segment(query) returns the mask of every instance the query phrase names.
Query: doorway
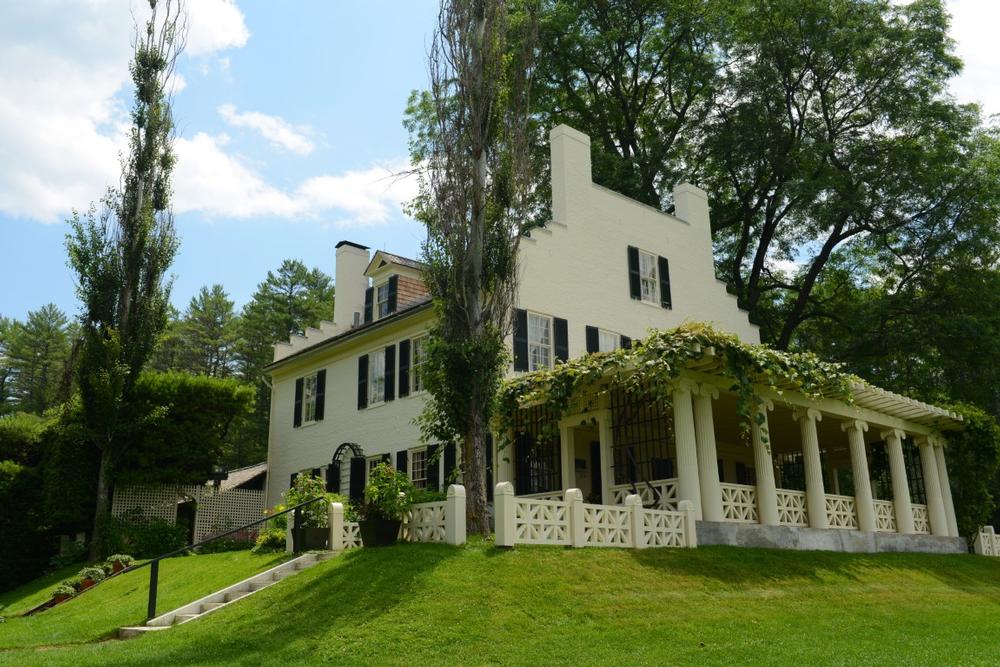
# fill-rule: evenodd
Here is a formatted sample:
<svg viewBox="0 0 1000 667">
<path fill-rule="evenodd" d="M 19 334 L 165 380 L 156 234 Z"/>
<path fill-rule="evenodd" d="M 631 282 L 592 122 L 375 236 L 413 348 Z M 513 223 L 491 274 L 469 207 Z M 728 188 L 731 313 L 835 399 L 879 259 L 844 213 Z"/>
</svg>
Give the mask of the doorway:
<svg viewBox="0 0 1000 667">
<path fill-rule="evenodd" d="M 593 425 L 575 427 L 573 435 L 574 458 L 573 463 L 573 468 L 575 475 L 573 486 L 581 490 L 585 502 L 592 503 L 602 503 L 602 467 L 601 449 L 598 428 Z"/>
</svg>

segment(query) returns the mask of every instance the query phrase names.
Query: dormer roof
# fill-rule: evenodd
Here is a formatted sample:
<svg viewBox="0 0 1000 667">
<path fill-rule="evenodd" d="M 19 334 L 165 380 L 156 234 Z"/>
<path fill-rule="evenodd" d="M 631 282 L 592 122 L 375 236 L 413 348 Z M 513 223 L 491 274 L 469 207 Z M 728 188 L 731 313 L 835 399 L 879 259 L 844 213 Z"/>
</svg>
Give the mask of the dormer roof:
<svg viewBox="0 0 1000 667">
<path fill-rule="evenodd" d="M 425 263 L 380 250 L 375 253 L 365 271 L 365 275 L 370 276 L 384 267 L 388 265 L 393 265 L 405 267 L 419 271 L 423 271 L 426 267 Z"/>
</svg>

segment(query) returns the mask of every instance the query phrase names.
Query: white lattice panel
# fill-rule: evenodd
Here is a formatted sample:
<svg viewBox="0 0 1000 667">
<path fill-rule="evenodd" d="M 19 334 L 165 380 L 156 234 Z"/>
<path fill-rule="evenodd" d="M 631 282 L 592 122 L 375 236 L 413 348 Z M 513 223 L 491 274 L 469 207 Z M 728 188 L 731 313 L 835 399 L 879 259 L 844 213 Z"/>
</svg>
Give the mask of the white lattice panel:
<svg viewBox="0 0 1000 667">
<path fill-rule="evenodd" d="M 806 504 L 806 496 L 805 492 L 794 490 L 778 489 L 776 493 L 777 499 L 779 523 L 791 526 L 808 526 Z"/>
<path fill-rule="evenodd" d="M 359 525 L 357 522 L 345 521 L 343 529 L 344 541 L 344 549 L 362 547 L 359 530 Z"/>
<path fill-rule="evenodd" d="M 590 504 L 583 504 L 583 517 L 584 541 L 587 546 L 622 547 L 629 547 L 631 543 L 630 512 L 622 507 Z"/>
<path fill-rule="evenodd" d="M 1000 535 L 996 535 L 992 526 L 983 526 L 977 534 L 975 541 L 975 552 L 981 555 L 996 557 L 1000 557 Z"/>
<path fill-rule="evenodd" d="M 263 517 L 264 505 L 264 492 L 258 490 L 232 489 L 219 493 L 214 486 L 178 485 L 134 485 L 115 487 L 112 514 L 119 517 L 138 509 L 146 518 L 159 518 L 175 524 L 178 504 L 189 500 L 194 501 L 196 510 L 194 540 L 199 541 L 234 528 L 251 523 Z M 242 539 L 251 539 L 257 532 L 256 528 L 248 531 L 246 535 L 233 536 Z"/>
<path fill-rule="evenodd" d="M 643 529 L 641 538 L 645 546 L 652 547 L 685 547 L 684 514 L 677 512 L 643 509 L 642 514 L 642 523 Z"/>
<path fill-rule="evenodd" d="M 890 501 L 878 500 L 874 500 L 876 531 L 885 532 L 897 532 L 895 515 L 894 503 Z"/>
<path fill-rule="evenodd" d="M 912 504 L 912 510 L 915 533 L 922 534 L 930 534 L 930 528 L 928 514 L 926 505 L 920 504 Z"/>
<path fill-rule="evenodd" d="M 111 514 L 117 518 L 137 511 L 147 518 L 156 518 L 168 521 L 172 523 L 176 522 L 176 513 L 178 502 L 186 500 L 185 496 L 193 495 L 185 492 L 192 488 L 179 485 L 116 485 L 114 490 Z"/>
<path fill-rule="evenodd" d="M 527 499 L 523 497 L 515 497 L 515 540 L 520 543 L 569 545 L 568 504 L 561 501 Z"/>
<path fill-rule="evenodd" d="M 826 511 L 829 528 L 852 529 L 857 529 L 854 498 L 847 496 L 827 494 L 826 497 Z"/>
<path fill-rule="evenodd" d="M 444 542 L 446 538 L 445 528 L 446 504 L 443 500 L 439 502 L 423 503 L 413 506 L 407 520 L 404 524 L 404 539 L 417 542 Z"/>
<path fill-rule="evenodd" d="M 720 485 L 722 493 L 723 515 L 724 519 L 728 521 L 756 523 L 757 519 L 756 490 L 754 486 L 724 483 Z"/>
<path fill-rule="evenodd" d="M 659 500 L 656 509 L 673 511 L 677 510 L 677 478 L 652 481 L 650 485 L 644 484 L 636 484 L 636 488 L 644 506 L 650 506 L 654 501 L 654 495 L 649 486 L 655 487 L 659 494 Z M 610 487 L 613 504 L 624 505 L 625 498 L 633 493 L 631 484 L 618 484 Z"/>
</svg>

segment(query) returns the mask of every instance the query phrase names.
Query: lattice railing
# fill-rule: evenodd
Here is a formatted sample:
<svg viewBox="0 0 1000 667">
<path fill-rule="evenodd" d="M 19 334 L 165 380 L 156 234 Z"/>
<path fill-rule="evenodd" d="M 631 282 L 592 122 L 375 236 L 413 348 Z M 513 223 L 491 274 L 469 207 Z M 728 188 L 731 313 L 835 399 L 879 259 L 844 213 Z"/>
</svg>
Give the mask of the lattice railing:
<svg viewBox="0 0 1000 667">
<path fill-rule="evenodd" d="M 570 544 L 568 516 L 568 504 L 560 500 L 544 500 L 516 497 L 514 505 L 515 532 L 517 541 L 521 543 L 534 544 L 559 544 L 566 545 Z"/>
<path fill-rule="evenodd" d="M 446 505 L 445 501 L 440 501 L 413 505 L 410 513 L 402 527 L 402 535 L 405 540 L 417 542 L 444 542 L 446 538 Z"/>
<path fill-rule="evenodd" d="M 727 521 L 757 523 L 756 487 L 748 485 L 720 483 L 722 494 L 723 518 Z"/>
<path fill-rule="evenodd" d="M 894 504 L 892 501 L 874 500 L 875 522 L 875 527 L 876 531 L 885 532 L 897 532 Z"/>
<path fill-rule="evenodd" d="M 922 534 L 930 534 L 930 527 L 928 515 L 927 506 L 922 504 L 912 504 L 912 510 L 915 533 Z"/>
<path fill-rule="evenodd" d="M 826 511 L 829 528 L 852 529 L 857 529 L 857 523 L 855 509 L 855 502 L 853 497 L 848 496 L 827 494 L 825 498 L 826 500 Z"/>
<path fill-rule="evenodd" d="M 806 494 L 802 491 L 781 489 L 777 489 L 778 520 L 780 524 L 792 526 L 808 526 L 808 520 L 806 506 Z"/>
<path fill-rule="evenodd" d="M 357 522 L 345 521 L 343 525 L 344 548 L 354 548 L 362 546 L 360 536 L 359 525 Z"/>
<path fill-rule="evenodd" d="M 978 554 L 987 556 L 1000 557 L 1000 535 L 996 534 L 993 526 L 982 526 L 978 532 L 974 540 L 974 551 Z"/>
<path fill-rule="evenodd" d="M 642 509 L 642 538 L 644 546 L 651 547 L 687 547 L 686 538 L 684 516 L 682 512 Z"/>
<path fill-rule="evenodd" d="M 677 511 L 677 478 L 671 478 L 652 481 L 648 485 L 644 483 L 636 483 L 636 490 L 642 501 L 643 505 L 648 507 L 654 503 L 654 494 L 650 487 L 654 487 L 659 494 L 659 500 L 655 509 Z M 618 484 L 610 487 L 612 498 L 612 503 L 616 505 L 623 505 L 627 496 L 633 493 L 631 484 Z"/>
<path fill-rule="evenodd" d="M 630 511 L 622 507 L 591 504 L 583 504 L 583 520 L 584 540 L 587 546 L 624 547 L 630 546 L 632 542 L 630 515 Z"/>
<path fill-rule="evenodd" d="M 519 496 L 517 497 L 521 498 L 538 500 L 557 501 L 563 501 L 563 491 L 554 491 L 552 492 L 547 492 L 532 494 L 527 494 Z"/>
</svg>

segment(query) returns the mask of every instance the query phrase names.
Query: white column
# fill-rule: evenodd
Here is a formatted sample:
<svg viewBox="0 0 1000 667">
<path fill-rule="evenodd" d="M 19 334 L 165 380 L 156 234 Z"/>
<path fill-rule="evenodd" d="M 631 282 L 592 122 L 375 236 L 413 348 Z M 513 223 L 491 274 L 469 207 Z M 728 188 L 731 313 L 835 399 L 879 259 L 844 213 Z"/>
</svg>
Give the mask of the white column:
<svg viewBox="0 0 1000 667">
<path fill-rule="evenodd" d="M 694 507 L 696 518 L 701 519 L 702 516 L 695 426 L 691 394 L 691 384 L 681 379 L 675 384 L 673 392 L 673 411 L 678 480 L 678 500 L 690 500 Z"/>
<path fill-rule="evenodd" d="M 890 467 L 897 532 L 903 534 L 912 534 L 914 530 L 913 516 L 905 464 L 902 447 L 902 441 L 905 436 L 904 431 L 897 429 L 891 429 L 880 434 L 886 445 Z"/>
<path fill-rule="evenodd" d="M 610 411 L 605 411 L 598 415 L 598 422 L 601 458 L 602 504 L 613 504 L 611 488 L 614 482 L 613 439 L 612 419 Z"/>
<path fill-rule="evenodd" d="M 868 466 L 864 434 L 868 429 L 868 424 L 860 419 L 842 423 L 842 430 L 846 431 L 848 435 L 855 495 L 855 507 L 857 515 L 858 529 L 867 532 L 874 532 L 876 527 L 872 492 Z"/>
<path fill-rule="evenodd" d="M 942 494 L 933 442 L 929 436 L 922 436 L 917 439 L 923 473 L 927 504 L 927 508 L 931 532 L 935 536 L 947 536 L 949 533 Z"/>
<path fill-rule="evenodd" d="M 818 529 L 828 529 L 825 492 L 816 423 L 822 419 L 821 413 L 814 409 L 810 408 L 805 410 L 797 410 L 793 412 L 793 417 L 799 422 L 803 453 L 808 521 L 811 528 Z"/>
<path fill-rule="evenodd" d="M 640 549 L 647 548 L 644 532 L 643 514 L 644 510 L 640 496 L 635 494 L 629 494 L 625 500 L 625 506 L 629 513 L 630 530 L 633 548 Z"/>
<path fill-rule="evenodd" d="M 779 525 L 779 520 L 770 435 L 767 423 L 767 411 L 774 408 L 772 403 L 767 402 L 759 408 L 759 415 L 763 418 L 760 424 L 756 418 L 751 424 L 751 435 L 755 464 L 756 484 L 756 493 L 758 509 L 758 520 L 760 524 L 769 525 Z"/>
<path fill-rule="evenodd" d="M 502 482 L 496 485 L 494 492 L 495 545 L 499 547 L 513 547 L 515 543 L 515 534 L 516 530 L 515 519 L 515 505 L 514 486 L 509 482 Z"/>
<path fill-rule="evenodd" d="M 448 545 L 463 545 L 466 541 L 466 491 L 464 486 L 459 484 L 453 484 L 448 487 L 445 504 L 445 540 Z"/>
<path fill-rule="evenodd" d="M 718 471 L 718 462 L 712 401 L 720 395 L 718 389 L 710 385 L 702 385 L 694 392 L 693 405 L 697 447 L 697 453 L 702 512 L 703 519 L 710 521 L 723 521 L 723 513 L 721 489 Z"/>
<path fill-rule="evenodd" d="M 573 434 L 574 430 L 566 420 L 559 424 L 561 452 L 560 450 L 562 489 L 564 495 L 567 490 L 576 486 L 575 477 L 575 451 Z"/>
<path fill-rule="evenodd" d="M 565 491 L 564 500 L 568 508 L 569 537 L 571 546 L 577 548 L 585 546 L 585 541 L 583 501 L 582 491 L 577 488 L 572 488 Z"/>
<path fill-rule="evenodd" d="M 945 514 L 950 536 L 958 538 L 959 534 L 952 496 L 949 477 L 946 465 L 943 442 L 938 440 L 935 447 L 935 451 L 936 461 L 943 500 Z"/>
</svg>

